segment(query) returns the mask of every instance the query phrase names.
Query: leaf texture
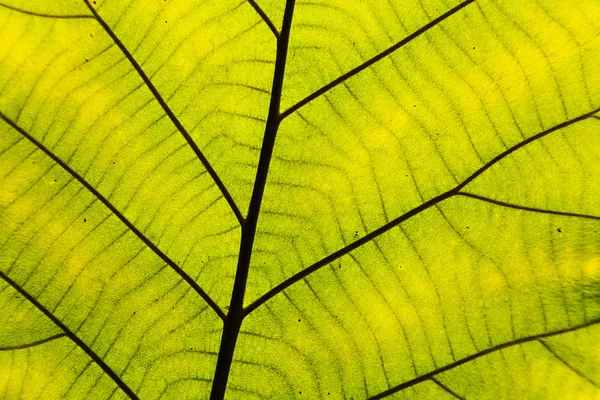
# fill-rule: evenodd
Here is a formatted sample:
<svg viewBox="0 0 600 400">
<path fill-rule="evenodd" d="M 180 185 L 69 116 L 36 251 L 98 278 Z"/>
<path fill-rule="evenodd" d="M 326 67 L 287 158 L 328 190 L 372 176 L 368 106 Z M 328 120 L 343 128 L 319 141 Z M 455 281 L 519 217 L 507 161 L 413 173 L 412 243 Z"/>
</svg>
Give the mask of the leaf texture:
<svg viewBox="0 0 600 400">
<path fill-rule="evenodd" d="M 51 1 L 0 0 L 0 305 L 0 399 L 259 399 L 263 398 L 402 399 L 600 399 L 600 86 L 600 1 L 470 0 L 352 1 L 195 0 Z"/>
</svg>

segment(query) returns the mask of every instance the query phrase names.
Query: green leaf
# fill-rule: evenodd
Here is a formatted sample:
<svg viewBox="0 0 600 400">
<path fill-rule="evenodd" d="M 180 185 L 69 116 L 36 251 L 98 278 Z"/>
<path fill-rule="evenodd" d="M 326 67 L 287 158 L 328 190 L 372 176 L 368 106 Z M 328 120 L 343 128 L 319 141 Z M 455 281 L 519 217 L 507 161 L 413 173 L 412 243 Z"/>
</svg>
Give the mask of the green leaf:
<svg viewBox="0 0 600 400">
<path fill-rule="evenodd" d="M 4 399 L 218 399 L 287 398 L 404 399 L 600 399 L 600 27 L 600 1 L 521 0 L 411 1 L 139 0 L 0 0 L 0 306 L 0 397 Z"/>
</svg>

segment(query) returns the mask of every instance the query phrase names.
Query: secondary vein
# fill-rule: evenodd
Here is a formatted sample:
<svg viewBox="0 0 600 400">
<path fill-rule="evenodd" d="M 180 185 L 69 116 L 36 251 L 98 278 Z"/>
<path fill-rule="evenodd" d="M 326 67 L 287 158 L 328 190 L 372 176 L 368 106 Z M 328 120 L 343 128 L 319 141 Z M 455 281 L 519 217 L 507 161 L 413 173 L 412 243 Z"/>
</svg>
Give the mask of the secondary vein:
<svg viewBox="0 0 600 400">
<path fill-rule="evenodd" d="M 24 14 L 38 17 L 54 19 L 94 19 L 93 15 L 66 15 L 54 14 L 40 13 L 26 10 L 5 4 L 0 3 L 0 7 Z"/>
<path fill-rule="evenodd" d="M 576 368 L 564 358 L 561 356 L 550 346 L 541 338 L 537 340 L 542 346 L 558 360 L 574 373 L 581 377 L 581 378 L 585 380 L 592 385 L 600 389 L 600 385 L 594 381 L 580 370 Z"/>
<path fill-rule="evenodd" d="M 199 148 L 190 135 L 170 108 L 152 82 L 136 60 L 126 47 L 93 7 L 88 0 L 84 0 L 96 20 L 119 48 L 137 72 L 171 121 L 186 141 L 197 157 L 201 162 L 219 189 L 237 218 L 242 227 L 244 224 L 244 218 L 233 198 L 211 164 Z"/>
<path fill-rule="evenodd" d="M 466 0 L 414 32 L 408 36 L 372 58 L 339 77 L 333 81 L 317 90 L 282 113 L 281 119 L 285 118 L 313 100 L 317 98 L 379 61 L 402 47 L 406 45 L 443 21 L 475 1 L 476 0 Z"/>
<path fill-rule="evenodd" d="M 28 292 L 0 270 L 0 277 L 30 302 L 64 332 L 64 334 L 68 337 L 87 354 L 117 385 L 130 399 L 138 400 L 137 395 L 122 380 L 113 369 L 104 362 L 91 348 L 47 309 L 40 303 Z"/>
<path fill-rule="evenodd" d="M 474 172 L 460 184 L 445 192 L 412 209 L 384 225 L 361 238 L 329 255 L 318 261 L 287 279 L 270 290 L 251 304 L 245 310 L 245 315 L 249 314 L 263 304 L 295 283 L 303 279 L 309 275 L 359 247 L 369 242 L 403 222 L 447 199 L 453 196 L 458 195 L 473 197 L 473 195 L 467 194 L 460 192 L 464 187 L 497 163 L 519 149 L 556 131 L 591 117 L 600 112 L 600 108 L 594 110 L 559 124 L 522 141 L 501 153 Z M 549 210 L 545 210 L 549 213 L 564 215 L 569 213 L 554 212 Z M 571 216 L 577 216 L 584 217 L 585 214 L 577 214 L 571 213 Z M 540 209 L 529 208 L 533 211 L 536 210 L 541 213 Z M 595 217 L 586 215 L 585 217 L 595 219 Z M 507 202 L 498 205 L 508 206 Z"/>
<path fill-rule="evenodd" d="M 278 39 L 280 35 L 280 34 L 278 30 L 268 16 L 257 3 L 255 0 L 247 0 L 248 3 L 253 7 L 256 12 L 263 20 L 272 32 L 274 35 L 276 39 Z"/>
<path fill-rule="evenodd" d="M 455 195 L 474 199 L 485 202 L 504 207 L 509 208 L 525 211 L 538 213 L 555 215 L 588 219 L 600 220 L 600 216 L 578 213 L 567 212 L 523 206 L 511 203 L 504 202 L 475 194 L 466 192 L 459 192 Z"/>
<path fill-rule="evenodd" d="M 89 191 L 113 213 L 118 218 L 152 251 L 168 265 L 184 280 L 202 297 L 221 319 L 225 319 L 225 314 L 209 295 L 180 267 L 169 257 L 163 252 L 130 221 L 107 199 L 87 181 L 64 162 L 59 157 L 1 112 L 0 113 L 0 118 L 32 143 L 66 171 Z"/>
<path fill-rule="evenodd" d="M 369 400 L 378 400 L 386 397 L 412 386 L 425 381 L 437 375 L 450 370 L 488 354 L 496 352 L 509 347 L 526 343 L 570 332 L 600 324 L 600 320 L 592 320 L 592 321 L 576 326 L 559 330 L 552 332 L 516 339 L 512 341 L 497 345 L 469 356 L 440 368 L 391 388 L 379 394 L 368 399 Z"/>
<path fill-rule="evenodd" d="M 51 341 L 64 337 L 68 337 L 65 333 L 61 333 L 39 340 L 33 342 L 20 345 L 0 347 L 0 351 L 9 351 L 25 349 L 33 347 L 44 344 Z"/>
</svg>

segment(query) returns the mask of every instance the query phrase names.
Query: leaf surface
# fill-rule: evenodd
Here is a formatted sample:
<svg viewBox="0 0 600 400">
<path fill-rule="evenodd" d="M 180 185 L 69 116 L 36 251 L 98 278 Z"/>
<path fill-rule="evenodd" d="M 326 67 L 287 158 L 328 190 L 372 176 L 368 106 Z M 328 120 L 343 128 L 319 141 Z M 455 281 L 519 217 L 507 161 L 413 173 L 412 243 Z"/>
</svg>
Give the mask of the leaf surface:
<svg viewBox="0 0 600 400">
<path fill-rule="evenodd" d="M 600 398 L 600 184 L 600 2 L 587 0 L 575 4 L 559 1 L 258 1 L 29 1 L 1 0 L 0 15 L 0 305 L 0 398 L 136 399 L 181 398 L 511 399 Z"/>
</svg>

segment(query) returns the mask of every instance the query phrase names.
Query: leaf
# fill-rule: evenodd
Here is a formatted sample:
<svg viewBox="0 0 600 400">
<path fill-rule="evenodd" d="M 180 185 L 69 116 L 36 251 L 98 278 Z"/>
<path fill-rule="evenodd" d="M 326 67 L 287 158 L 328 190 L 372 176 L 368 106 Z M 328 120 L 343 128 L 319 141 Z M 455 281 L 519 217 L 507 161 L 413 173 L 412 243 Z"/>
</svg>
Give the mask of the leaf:
<svg viewBox="0 0 600 400">
<path fill-rule="evenodd" d="M 600 135 L 600 1 L 557 1 L 330 1 L 219 0 L 180 2 L 169 0 L 96 1 L 2 0 L 0 10 L 0 303 L 0 397 L 56 399 L 261 398 L 407 398 L 511 399 L 600 398 Z"/>
</svg>

